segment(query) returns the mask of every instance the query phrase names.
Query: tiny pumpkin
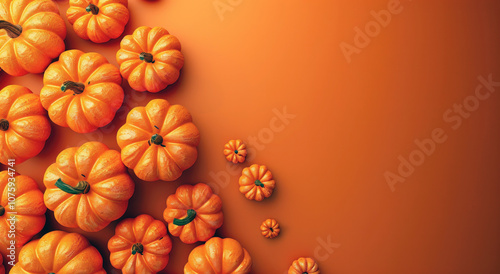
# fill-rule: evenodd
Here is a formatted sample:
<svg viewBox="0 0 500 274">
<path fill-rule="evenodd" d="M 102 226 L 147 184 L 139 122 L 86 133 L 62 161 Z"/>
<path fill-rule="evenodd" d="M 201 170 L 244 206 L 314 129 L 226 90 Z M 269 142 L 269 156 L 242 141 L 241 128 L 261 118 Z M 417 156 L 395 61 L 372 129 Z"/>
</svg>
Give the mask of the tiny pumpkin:
<svg viewBox="0 0 500 274">
<path fill-rule="evenodd" d="M 47 117 L 47 113 L 43 108 L 40 102 L 39 96 L 34 94 L 27 88 L 16 85 L 10 85 L 0 91 L 0 162 L 6 166 L 10 159 L 15 159 L 15 164 L 19 164 L 39 154 L 43 148 L 51 132 L 51 126 Z"/>
<path fill-rule="evenodd" d="M 261 233 L 264 237 L 272 239 L 278 236 L 280 232 L 280 226 L 278 222 L 274 219 L 267 219 L 260 225 Z"/>
<path fill-rule="evenodd" d="M 124 164 L 129 168 L 133 169 L 138 178 L 145 181 L 154 181 L 158 180 L 171 181 L 178 179 L 184 171 L 193 165 L 197 158 L 197 147 L 199 143 L 200 137 L 199 131 L 192 121 L 192 117 L 185 107 L 178 105 L 170 105 L 168 101 L 161 99 L 153 99 L 144 107 L 137 107 L 131 110 L 128 115 L 125 124 L 118 130 L 117 137 L 117 142 L 121 149 L 121 156 Z"/>
<path fill-rule="evenodd" d="M 129 20 L 130 15 L 127 7 L 128 3 L 128 0 L 69 0 L 69 7 L 66 14 L 69 22 L 73 25 L 74 30 L 79 37 L 86 40 L 90 40 L 95 43 L 103 43 L 119 37 L 123 32 L 125 27 Z"/>
<path fill-rule="evenodd" d="M 188 262 L 184 268 L 184 274 L 202 274 L 206 273 L 217 274 L 239 274 L 250 273 L 252 265 L 252 260 L 249 254 L 245 248 L 243 248 L 239 242 L 233 239 L 229 238 L 222 239 L 217 237 L 213 237 L 204 244 L 197 247 L 192 250 L 188 258 Z"/>
<path fill-rule="evenodd" d="M 223 222 L 222 202 L 219 196 L 213 193 L 211 188 L 208 185 L 201 183 L 194 185 L 182 185 L 178 187 L 175 194 L 170 195 L 167 199 L 167 207 L 163 214 L 165 220 L 168 224 L 168 228 L 171 234 L 180 238 L 183 243 L 191 244 L 200 241 L 206 241 L 212 237 L 217 229 L 222 226 Z"/>
<path fill-rule="evenodd" d="M 119 269 L 124 273 L 142 273 L 146 274 L 158 272 L 165 268 L 169 260 L 169 254 L 172 247 L 172 243 L 167 233 L 167 229 L 163 222 L 159 221 L 148 215 L 144 214 L 134 218 L 125 219 L 116 226 L 115 235 L 108 241 L 108 248 L 111 253 L 110 260 L 113 267 Z"/>
<path fill-rule="evenodd" d="M 70 128 L 79 133 L 86 133 L 91 132 L 110 123 L 113 119 L 117 110 L 121 107 L 124 97 L 124 93 L 121 85 L 122 79 L 118 69 L 107 61 L 105 57 L 97 53 L 87 53 L 77 50 L 70 50 L 62 53 L 58 61 L 50 65 L 45 72 L 43 80 L 44 85 L 40 93 L 40 99 L 44 108 L 48 110 L 50 119 L 58 125 Z"/>
<path fill-rule="evenodd" d="M 293 262 L 288 271 L 288 274 L 320 274 L 319 266 L 318 265 L 314 259 L 308 258 L 299 258 Z"/>
<path fill-rule="evenodd" d="M 60 53 L 64 51 L 65 47 L 64 40 L 66 36 L 66 27 L 64 21 L 59 14 L 58 6 L 52 0 L 0 0 L 0 67 L 8 74 L 14 76 L 20 76 L 30 73 L 42 73 L 52 60 L 58 57 Z"/>
<path fill-rule="evenodd" d="M 238 139 L 239 140 L 231 140 L 227 143 L 225 144 L 224 149 L 224 154 L 229 162 L 237 163 L 241 163 L 244 162 L 247 154 L 246 146 L 242 141 Z"/>
<path fill-rule="evenodd" d="M 107 274 L 103 268 L 103 261 L 102 257 L 96 248 L 91 245 L 85 237 L 77 233 L 69 233 L 62 231 L 53 231 L 46 234 L 40 239 L 32 241 L 25 245 L 21 250 L 19 256 L 19 261 L 11 270 L 10 274 L 29 274 L 48 273 L 69 274 L 78 273 Z"/>
<path fill-rule="evenodd" d="M 152 28 L 143 26 L 136 29 L 132 35 L 125 36 L 121 42 L 119 51 L 116 56 L 122 76 L 127 79 L 130 85 L 134 90 L 141 91 L 147 91 L 155 93 L 164 89 L 169 85 L 175 82 L 179 78 L 180 70 L 184 64 L 184 58 L 181 52 L 181 45 L 178 39 L 163 28 L 159 27 Z"/>
<path fill-rule="evenodd" d="M 252 200 L 261 201 L 265 198 L 270 197 L 275 187 L 275 181 L 273 180 L 273 176 L 270 170 L 264 165 L 253 164 L 249 167 L 244 168 L 241 176 L 239 180 L 239 188 L 240 192 L 244 194 L 246 198 Z"/>
<path fill-rule="evenodd" d="M 134 191 L 134 184 L 120 158 L 119 152 L 110 149 L 105 145 L 99 142 L 88 142 L 79 147 L 66 148 L 58 156 L 55 163 L 49 166 L 44 175 L 44 182 L 46 189 L 44 196 L 44 201 L 48 209 L 54 211 L 55 220 L 65 227 L 77 227 L 88 232 L 98 232 L 111 222 L 119 218 L 125 213 L 130 199 Z"/>
</svg>

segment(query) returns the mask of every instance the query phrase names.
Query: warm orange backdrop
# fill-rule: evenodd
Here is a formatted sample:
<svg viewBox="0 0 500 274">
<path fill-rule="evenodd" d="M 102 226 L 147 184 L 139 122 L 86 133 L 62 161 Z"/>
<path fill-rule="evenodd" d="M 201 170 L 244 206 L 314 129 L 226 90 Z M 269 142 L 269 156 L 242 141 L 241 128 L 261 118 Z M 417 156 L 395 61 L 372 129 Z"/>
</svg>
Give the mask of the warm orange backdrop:
<svg viewBox="0 0 500 274">
<path fill-rule="evenodd" d="M 136 179 L 136 191 L 125 217 L 147 213 L 161 220 L 166 199 L 181 183 L 210 182 L 223 199 L 225 222 L 217 235 L 236 238 L 247 248 L 254 260 L 254 273 L 283 274 L 295 257 L 304 256 L 317 257 L 323 273 L 500 273 L 500 173 L 499 120 L 500 94 L 492 93 L 455 131 L 442 117 L 447 110 L 474 93 L 480 74 L 500 82 L 499 51 L 500 2 L 492 0 L 486 1 L 447 0 L 443 1 L 401 0 L 400 12 L 347 62 L 340 48 L 342 41 L 353 46 L 356 26 L 362 29 L 373 20 L 371 12 L 386 9 L 391 0 L 365 0 L 267 1 L 261 0 L 141 1 L 131 0 L 131 19 L 126 29 L 127 35 L 140 25 L 163 26 L 182 41 L 186 62 L 179 82 L 157 95 L 133 92 L 124 82 L 127 97 L 118 117 L 105 129 L 92 134 L 81 135 L 55 125 L 44 151 L 38 156 L 18 166 L 18 172 L 36 178 L 42 188 L 43 172 L 62 149 L 91 140 L 102 141 L 117 150 L 115 135 L 131 107 L 146 104 L 151 98 L 161 98 L 186 106 L 191 112 L 202 136 L 197 163 L 176 182 L 143 183 Z M 277 188 L 272 198 L 260 203 L 246 200 L 237 190 L 238 172 L 249 163 L 267 164 L 276 176 Z M 397 183 L 392 193 L 383 175 L 387 171 L 397 173 L 400 154 L 405 158 L 417 148 L 413 140 L 429 138 L 434 128 L 443 128 L 447 138 L 404 183 Z M 229 169 L 222 154 L 223 143 L 232 138 L 241 138 L 246 141 L 257 135 L 251 162 Z M 103 53 L 114 65 L 120 39 L 101 45 L 79 39 L 68 24 L 67 48 Z M 181 273 L 190 251 L 195 245 L 185 245 L 175 238 L 170 264 L 163 273 Z M 98 233 L 84 233 L 105 257 L 105 267 L 112 274 L 106 246 L 117 222 Z M 0 73 L 1 87 L 11 84 L 23 84 L 38 93 L 42 86 L 42 74 L 13 78 Z M 259 235 L 260 222 L 274 216 L 282 225 L 282 233 L 278 239 L 268 240 Z M 284 128 L 276 119 L 275 109 L 295 115 Z M 46 230 L 61 229 L 49 211 Z M 233 4 L 220 17 L 213 3 Z M 65 13 L 68 1 L 60 1 L 60 10 Z M 336 245 L 328 249 L 321 244 L 329 241 Z"/>
</svg>

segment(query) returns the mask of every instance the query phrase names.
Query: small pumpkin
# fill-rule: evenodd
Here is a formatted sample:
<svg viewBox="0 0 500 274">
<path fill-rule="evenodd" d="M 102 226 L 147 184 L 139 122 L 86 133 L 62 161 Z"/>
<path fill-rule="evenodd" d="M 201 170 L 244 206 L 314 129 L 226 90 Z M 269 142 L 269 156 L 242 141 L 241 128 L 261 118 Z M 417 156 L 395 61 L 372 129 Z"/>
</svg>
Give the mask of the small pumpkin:
<svg viewBox="0 0 500 274">
<path fill-rule="evenodd" d="M 192 250 L 188 258 L 188 262 L 184 268 L 184 274 L 202 274 L 206 273 L 217 274 L 239 274 L 250 273 L 252 265 L 252 260 L 247 250 L 243 248 L 239 242 L 233 239 L 229 238 L 222 239 L 217 237 L 213 237 L 204 244 L 197 247 Z"/>
<path fill-rule="evenodd" d="M 69 0 L 69 7 L 66 14 L 69 22 L 73 27 L 77 35 L 81 38 L 86 40 L 90 40 L 95 43 L 103 43 L 119 37 L 123 32 L 125 27 L 129 20 L 128 0 Z"/>
<path fill-rule="evenodd" d="M 40 93 L 40 99 L 44 108 L 48 110 L 50 119 L 58 125 L 70 128 L 79 133 L 86 133 L 91 132 L 110 123 L 113 119 L 117 110 L 121 107 L 124 97 L 124 93 L 121 85 L 122 79 L 118 69 L 107 61 L 105 57 L 97 53 L 87 53 L 77 50 L 70 50 L 62 53 L 58 61 L 50 65 L 45 72 L 43 80 L 44 85 Z"/>
<path fill-rule="evenodd" d="M 138 178 L 145 181 L 154 181 L 158 180 L 169 181 L 173 181 L 179 178 L 183 172 L 194 164 L 197 158 L 197 149 L 200 139 L 199 131 L 192 121 L 192 117 L 185 107 L 178 105 L 170 105 L 168 101 L 161 99 L 153 99 L 144 107 L 137 107 L 131 110 L 128 115 L 125 124 L 118 130 L 117 137 L 117 142 L 121 149 L 121 156 L 124 164 L 129 168 L 133 169 Z"/>
<path fill-rule="evenodd" d="M 194 185 L 182 185 L 178 187 L 175 194 L 170 195 L 167 199 L 167 207 L 163 214 L 165 220 L 168 224 L 168 229 L 173 236 L 179 237 L 183 243 L 191 244 L 200 241 L 206 241 L 212 237 L 217 229 L 222 226 L 223 222 L 222 202 L 219 196 L 213 193 L 211 188 L 208 185 L 201 183 Z"/>
<path fill-rule="evenodd" d="M 163 222 L 155 219 L 148 215 L 144 214 L 134 218 L 125 219 L 116 226 L 115 235 L 108 241 L 108 248 L 111 253 L 110 260 L 113 267 L 119 269 L 124 273 L 157 273 L 167 266 L 169 259 L 169 254 L 172 247 L 172 243 L 167 233 L 167 229 Z"/>
<path fill-rule="evenodd" d="M 229 142 L 225 144 L 224 149 L 224 154 L 229 162 L 237 163 L 241 163 L 244 162 L 247 154 L 246 145 L 240 140 L 230 140 Z"/>
<path fill-rule="evenodd" d="M 52 60 L 58 57 L 60 53 L 64 51 L 65 47 L 64 40 L 66 36 L 66 28 L 64 20 L 60 17 L 57 5 L 52 0 L 0 0 L 0 67 L 8 74 L 14 76 L 20 76 L 30 73 L 42 73 Z"/>
<path fill-rule="evenodd" d="M 6 166 L 10 159 L 14 159 L 15 164 L 19 164 L 39 154 L 43 148 L 51 132 L 51 126 L 47 117 L 47 113 L 43 108 L 40 102 L 39 96 L 34 94 L 27 88 L 16 85 L 10 85 L 0 91 L 0 162 Z"/>
<path fill-rule="evenodd" d="M 267 219 L 260 225 L 261 233 L 264 237 L 272 239 L 278 236 L 280 232 L 280 226 L 278 222 L 274 219 Z"/>
<path fill-rule="evenodd" d="M 311 258 L 299 258 L 293 262 L 288 271 L 288 274 L 320 274 L 319 267 L 315 260 Z"/>
<path fill-rule="evenodd" d="M 79 147 L 74 147 L 63 150 L 58 156 L 55 163 L 49 166 L 44 175 L 44 182 L 46 189 L 44 196 L 44 201 L 48 209 L 53 210 L 56 221 L 66 227 L 77 227 L 88 232 L 100 231 L 111 222 L 119 218 L 125 213 L 130 199 L 134 191 L 134 184 L 120 158 L 119 152 L 110 149 L 105 145 L 99 142 L 88 142 Z"/>
<path fill-rule="evenodd" d="M 119 51 L 116 56 L 122 76 L 127 79 L 130 85 L 134 90 L 141 91 L 147 91 L 155 93 L 164 89 L 169 85 L 177 81 L 180 74 L 180 70 L 184 64 L 184 58 L 181 52 L 181 45 L 178 39 L 163 28 L 159 27 L 152 28 L 143 26 L 136 29 L 132 35 L 125 36 L 121 42 Z"/>
<path fill-rule="evenodd" d="M 270 197 L 275 187 L 275 181 L 273 180 L 273 176 L 270 170 L 264 165 L 253 164 L 249 167 L 244 168 L 241 176 L 239 180 L 240 192 L 244 194 L 246 198 L 252 200 L 261 201 L 265 198 Z"/>
<path fill-rule="evenodd" d="M 103 261 L 102 257 L 96 248 L 91 245 L 85 237 L 77 233 L 69 233 L 62 231 L 53 231 L 46 234 L 40 239 L 32 241 L 25 245 L 21 250 L 19 256 L 19 261 L 11 270 L 10 274 L 31 274 L 48 273 L 69 274 L 78 273 L 107 274 L 103 268 Z"/>
</svg>

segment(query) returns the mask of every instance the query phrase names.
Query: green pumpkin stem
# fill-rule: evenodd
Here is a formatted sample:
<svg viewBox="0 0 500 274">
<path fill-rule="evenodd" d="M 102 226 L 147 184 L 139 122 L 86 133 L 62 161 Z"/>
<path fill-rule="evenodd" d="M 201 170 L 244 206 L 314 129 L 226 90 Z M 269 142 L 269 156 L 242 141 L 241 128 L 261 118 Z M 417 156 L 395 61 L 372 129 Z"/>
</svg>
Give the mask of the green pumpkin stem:
<svg viewBox="0 0 500 274">
<path fill-rule="evenodd" d="M 99 12 L 99 8 L 95 5 L 91 3 L 92 4 L 90 4 L 86 7 L 86 11 L 88 12 L 92 12 L 93 15 L 97 15 Z"/>
<path fill-rule="evenodd" d="M 195 210 L 192 209 L 188 209 L 187 211 L 187 215 L 185 218 L 181 219 L 174 219 L 173 224 L 179 226 L 183 226 L 188 224 L 192 222 L 195 218 L 197 214 Z"/>
<path fill-rule="evenodd" d="M 4 207 L 0 205 L 0 217 L 4 215 L 5 213 L 5 208 Z"/>
<path fill-rule="evenodd" d="M 2 29 L 6 30 L 9 37 L 12 38 L 16 38 L 20 36 L 22 32 L 22 27 L 19 25 L 15 25 L 9 22 L 4 20 L 0 20 L 0 29 Z"/>
<path fill-rule="evenodd" d="M 9 128 L 9 124 L 8 120 L 4 119 L 1 119 L 0 122 L 0 130 L 3 131 L 7 131 Z"/>
<path fill-rule="evenodd" d="M 264 187 L 264 184 L 259 180 L 255 180 L 254 184 L 257 186 Z"/>
<path fill-rule="evenodd" d="M 153 55 L 149 53 L 143 52 L 139 55 L 140 60 L 144 61 L 148 63 L 155 63 L 154 58 L 153 60 Z"/>
<path fill-rule="evenodd" d="M 74 95 L 83 93 L 85 89 L 85 85 L 82 83 L 75 82 L 71 81 L 65 81 L 61 87 L 61 90 L 64 92 L 69 89 L 70 91 L 71 89 L 74 93 Z"/>
<path fill-rule="evenodd" d="M 158 134 L 154 134 L 151 138 L 150 142 L 156 145 L 162 145 L 160 146 L 165 147 L 165 145 L 163 145 L 163 138 L 162 136 Z"/>
<path fill-rule="evenodd" d="M 90 190 L 90 184 L 86 181 L 79 181 L 77 185 L 73 187 L 65 183 L 59 178 L 54 185 L 66 193 L 78 195 L 79 194 L 87 194 Z"/>
<path fill-rule="evenodd" d="M 132 246 L 132 255 L 136 255 L 134 254 L 138 253 L 142 255 L 143 255 L 144 248 L 142 244 L 141 243 L 137 243 Z"/>
</svg>

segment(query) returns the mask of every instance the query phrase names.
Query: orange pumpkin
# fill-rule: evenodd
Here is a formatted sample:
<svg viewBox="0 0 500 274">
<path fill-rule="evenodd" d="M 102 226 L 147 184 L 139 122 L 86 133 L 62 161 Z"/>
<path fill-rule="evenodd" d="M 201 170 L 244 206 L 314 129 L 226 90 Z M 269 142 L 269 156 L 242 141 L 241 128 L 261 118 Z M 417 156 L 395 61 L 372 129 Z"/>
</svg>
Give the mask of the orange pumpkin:
<svg viewBox="0 0 500 274">
<path fill-rule="evenodd" d="M 278 236 L 280 232 L 280 227 L 278 222 L 274 219 L 268 219 L 264 221 L 260 227 L 261 231 L 261 233 L 264 237 L 272 239 Z"/>
<path fill-rule="evenodd" d="M 0 274 L 5 274 L 5 268 L 3 264 L 3 258 L 4 257 L 0 256 Z"/>
<path fill-rule="evenodd" d="M 310 274 L 320 274 L 319 267 L 317 263 L 313 259 L 309 258 L 299 258 L 293 262 L 288 271 L 288 274 L 305 274 L 303 273 Z"/>
<path fill-rule="evenodd" d="M 39 154 L 43 148 L 51 132 L 51 127 L 47 115 L 40 102 L 38 95 L 33 94 L 30 90 L 24 87 L 15 85 L 11 85 L 6 87 L 0 91 L 0 162 L 5 165 L 9 164 L 9 159 L 14 160 L 15 164 L 19 164 Z"/>
<path fill-rule="evenodd" d="M 32 241 L 27 244 L 20 250 L 19 261 L 11 270 L 10 274 L 32 274 L 45 273 L 70 274 L 79 273 L 106 274 L 103 268 L 103 261 L 102 257 L 96 248 L 91 245 L 85 237 L 77 233 L 69 233 L 62 231 L 53 231 L 46 234 L 40 239 Z"/>
<path fill-rule="evenodd" d="M 225 154 L 227 160 L 234 163 L 240 163 L 244 162 L 247 154 L 246 145 L 240 140 L 230 140 L 229 142 L 225 144 L 224 149 L 224 156 Z"/>
<path fill-rule="evenodd" d="M 79 37 L 86 40 L 90 40 L 95 43 L 103 43 L 119 37 L 123 33 L 125 26 L 129 20 L 129 11 L 127 7 L 129 1 L 125 0 L 69 0 L 69 7 L 66 14 L 69 22 L 73 25 L 74 30 Z"/>
<path fill-rule="evenodd" d="M 62 53 L 58 61 L 48 67 L 44 75 L 44 86 L 40 93 L 40 99 L 44 108 L 48 110 L 49 116 L 53 122 L 61 126 L 70 128 L 79 133 L 88 133 L 106 125 L 112 121 L 116 112 L 122 105 L 124 94 L 121 85 L 122 79 L 118 69 L 107 61 L 105 57 L 97 53 L 87 53 L 77 50 L 70 50 Z"/>
<path fill-rule="evenodd" d="M 194 185 L 182 185 L 178 187 L 175 194 L 170 195 L 167 199 L 167 206 L 163 215 L 165 220 L 168 224 L 168 228 L 171 234 L 180 238 L 183 243 L 191 244 L 200 241 L 206 241 L 212 237 L 217 229 L 222 226 L 223 222 L 222 202 L 218 195 L 214 194 L 209 186 L 202 183 Z"/>
<path fill-rule="evenodd" d="M 132 219 L 125 219 L 118 224 L 115 230 L 115 235 L 108 241 L 108 248 L 111 253 L 110 258 L 111 263 L 115 268 L 119 269 L 124 273 L 141 273 L 145 274 L 158 272 L 165 268 L 169 260 L 169 256 L 172 246 L 171 241 L 167 233 L 167 229 L 163 222 L 155 219 L 148 215 L 144 214 Z"/>
<path fill-rule="evenodd" d="M 227 238 L 223 239 L 216 237 L 209 239 L 204 245 L 198 246 L 192 250 L 188 258 L 188 262 L 184 268 L 184 274 L 202 274 L 206 273 L 217 274 L 239 274 L 250 273 L 252 265 L 252 260 L 247 250 L 243 248 L 239 242 L 233 239 Z"/>
<path fill-rule="evenodd" d="M 30 73 L 42 73 L 53 59 L 58 57 L 60 53 L 64 51 L 65 47 L 64 40 L 66 36 L 66 27 L 64 21 L 59 14 L 58 6 L 52 0 L 0 0 L 0 67 L 7 73 L 14 76 L 20 76 Z"/>
<path fill-rule="evenodd" d="M 128 201 L 134 193 L 134 184 L 120 158 L 119 152 L 110 149 L 104 144 L 97 142 L 88 142 L 79 147 L 66 148 L 58 156 L 55 163 L 49 166 L 44 175 L 44 182 L 46 189 L 44 196 L 44 201 L 48 209 L 54 211 L 55 219 L 62 225 L 66 227 L 77 227 L 88 232 L 95 232 L 101 230 L 111 222 L 121 217 L 127 209 Z"/>
<path fill-rule="evenodd" d="M 154 181 L 158 180 L 171 181 L 178 179 L 184 171 L 193 165 L 197 158 L 197 149 L 200 139 L 200 135 L 197 127 L 193 124 L 191 115 L 184 106 L 176 105 L 170 105 L 168 101 L 161 99 L 153 99 L 144 107 L 136 107 L 129 112 L 126 122 L 119 130 L 117 134 L 117 142 L 121 149 L 121 156 L 124 164 L 129 168 L 133 169 L 138 178 L 147 181 Z"/>
<path fill-rule="evenodd" d="M 149 27 L 140 27 L 135 30 L 133 34 L 125 36 L 121 42 L 119 51 L 116 56 L 122 76 L 127 79 L 131 87 L 135 90 L 140 91 L 159 92 L 177 80 L 184 63 L 184 58 L 181 52 L 181 45 L 178 39 L 166 30 L 160 27 L 151 28 Z"/>
<path fill-rule="evenodd" d="M 265 165 L 254 164 L 249 167 L 243 169 L 242 174 L 239 180 L 240 192 L 244 194 L 246 198 L 252 200 L 261 201 L 265 198 L 270 197 L 275 187 L 275 183 L 272 174 Z"/>
</svg>

